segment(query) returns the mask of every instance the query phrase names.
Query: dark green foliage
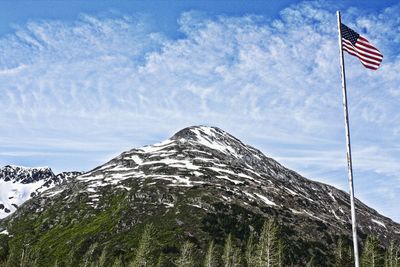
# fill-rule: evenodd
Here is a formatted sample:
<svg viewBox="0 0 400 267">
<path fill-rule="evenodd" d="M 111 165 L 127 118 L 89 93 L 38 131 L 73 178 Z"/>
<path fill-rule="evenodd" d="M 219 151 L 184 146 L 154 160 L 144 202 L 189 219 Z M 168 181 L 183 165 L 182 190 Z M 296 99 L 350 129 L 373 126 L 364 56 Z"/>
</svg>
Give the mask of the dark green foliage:
<svg viewBox="0 0 400 267">
<path fill-rule="evenodd" d="M 339 237 L 336 245 L 335 252 L 335 267 L 349 267 L 353 266 L 352 251 L 352 249 L 350 245 L 344 237 Z"/>
<path fill-rule="evenodd" d="M 156 264 L 155 258 L 156 258 L 153 254 L 155 250 L 156 250 L 158 246 L 156 241 L 157 239 L 157 234 L 153 224 L 149 224 L 145 226 L 145 227 L 142 235 L 137 249 L 135 253 L 135 257 L 133 261 L 129 265 L 129 267 L 141 267 L 152 266 Z"/>
<path fill-rule="evenodd" d="M 176 266 L 179 267 L 191 267 L 195 264 L 194 253 L 194 245 L 188 241 L 186 241 L 183 245 L 181 249 L 181 251 L 179 257 L 176 261 Z"/>
<path fill-rule="evenodd" d="M 215 247 L 214 241 L 211 241 L 208 246 L 204 261 L 204 267 L 217 267 L 218 265 L 218 257 L 219 257 L 216 246 Z"/>
<path fill-rule="evenodd" d="M 260 215 L 253 213 L 242 207 L 234 204 L 230 205 L 226 205 L 218 201 L 214 206 L 216 214 L 209 214 L 204 218 L 202 222 L 204 226 L 202 230 L 209 232 L 210 235 L 222 242 L 225 236 L 230 233 L 239 239 L 243 241 L 245 237 L 249 235 L 250 231 L 249 226 L 251 225 L 259 230 L 262 226 L 263 222 L 265 218 Z"/>
<path fill-rule="evenodd" d="M 158 256 L 156 267 L 162 267 L 166 266 L 166 262 L 165 255 L 166 254 L 162 253 Z"/>
<path fill-rule="evenodd" d="M 240 248 L 235 245 L 235 243 L 232 239 L 232 236 L 233 235 L 229 234 L 225 241 L 225 243 L 222 258 L 223 266 L 226 267 L 231 267 L 242 266 L 242 257 Z"/>
<path fill-rule="evenodd" d="M 271 267 L 278 267 L 283 265 L 283 242 L 281 238 L 280 229 L 277 223 L 270 219 L 270 220 L 265 221 L 262 231 L 260 235 L 258 243 L 256 247 L 256 252 L 253 259 L 251 260 L 256 267 L 270 266 Z"/>
<path fill-rule="evenodd" d="M 364 244 L 364 246 L 361 258 L 361 266 L 364 267 L 378 267 L 383 266 L 384 262 L 383 253 L 382 248 L 379 243 L 379 239 L 375 236 L 368 236 Z"/>
<path fill-rule="evenodd" d="M 386 251 L 385 256 L 385 267 L 399 267 L 400 265 L 400 248 L 398 245 L 397 246 L 393 240 L 390 243 L 390 244 Z"/>
<path fill-rule="evenodd" d="M 123 267 L 122 257 L 120 255 L 119 257 L 115 258 L 114 263 L 113 261 L 112 267 Z"/>
<path fill-rule="evenodd" d="M 95 259 L 94 252 L 98 246 L 98 243 L 96 242 L 92 244 L 91 244 L 89 248 L 84 255 L 82 261 L 84 266 L 89 266 L 90 263 L 95 262 Z"/>
<path fill-rule="evenodd" d="M 222 266 L 223 248 L 230 235 L 231 248 L 225 259 L 228 266 L 256 266 L 251 259 L 255 257 L 264 222 L 270 216 L 235 204 L 227 204 L 208 196 L 200 196 L 199 190 L 191 188 L 186 191 L 183 198 L 178 193 L 173 207 L 168 209 L 161 205 L 148 204 L 158 200 L 158 196 L 168 197 L 169 192 L 146 193 L 143 201 L 131 193 L 123 191 L 107 196 L 107 205 L 100 209 L 92 209 L 85 204 L 83 195 L 82 202 L 64 203 L 62 195 L 60 202 L 49 207 L 43 212 L 22 215 L 7 225 L 10 236 L 0 234 L 0 263 L 8 267 L 20 266 L 22 262 L 29 262 L 29 266 L 35 267 L 50 266 L 121 266 L 126 267 L 133 263 L 139 254 L 147 253 L 151 258 L 151 266 L 173 267 L 181 255 L 182 244 L 188 241 L 193 244 L 191 258 L 196 267 L 205 265 L 206 255 L 212 260 L 218 259 L 209 266 Z M 317 243 L 312 237 L 299 233 L 295 228 L 283 223 L 279 213 L 274 221 L 279 225 L 279 238 L 277 244 L 277 262 L 284 262 L 282 266 L 304 266 L 309 262 L 314 266 L 333 266 L 335 262 L 333 237 L 324 230 L 325 224 L 312 222 L 307 218 L 300 222 L 319 231 L 321 238 Z M 157 231 L 157 238 L 149 238 L 154 241 L 142 242 L 146 225 L 152 225 Z M 197 202 L 211 203 L 207 209 L 199 209 L 187 204 Z M 213 257 L 208 253 L 212 239 Z M 147 243 L 147 249 L 141 248 L 141 243 Z M 152 197 L 157 199 L 147 200 Z"/>
<path fill-rule="evenodd" d="M 245 248 L 245 243 L 250 234 L 253 229 L 260 234 L 265 218 L 259 214 L 253 213 L 249 210 L 235 204 L 229 205 L 219 202 L 214 205 L 216 214 L 209 214 L 204 218 L 202 222 L 204 226 L 202 230 L 208 232 L 211 237 L 220 245 L 224 245 L 224 237 L 231 233 L 239 242 L 241 247 Z M 312 257 L 317 266 L 332 266 L 334 263 L 334 251 L 330 249 L 327 244 L 331 244 L 331 248 L 335 247 L 332 238 L 328 233 L 324 233 L 322 229 L 326 227 L 326 224 L 318 223 L 314 228 L 318 231 L 322 231 L 322 237 L 319 243 L 302 236 L 291 227 L 280 224 L 281 232 L 281 239 L 286 246 L 285 251 L 286 255 L 284 265 L 294 266 L 299 265 L 305 265 Z M 244 254 L 244 263 L 247 260 Z M 304 224 L 310 224 L 307 220 Z"/>
<path fill-rule="evenodd" d="M 233 253 L 232 237 L 231 234 L 229 234 L 225 241 L 224 249 L 222 258 L 223 262 L 223 266 L 226 267 L 231 267 L 232 263 L 231 264 Z"/>
<path fill-rule="evenodd" d="M 8 240 L 9 239 L 8 235 L 4 234 L 0 234 L 0 262 L 3 262 L 7 260 L 7 257 L 9 253 Z"/>
<path fill-rule="evenodd" d="M 305 240 L 300 237 L 297 237 L 292 239 L 286 240 L 284 239 L 286 243 L 285 250 L 285 259 L 284 266 L 304 266 L 311 261 L 314 265 L 319 267 L 328 266 L 333 266 L 335 257 L 334 256 L 334 251 L 329 251 L 325 245 L 321 242 L 309 241 Z"/>
<path fill-rule="evenodd" d="M 98 263 L 98 267 L 104 267 L 108 266 L 107 263 L 107 247 L 104 247 L 99 258 Z"/>
<path fill-rule="evenodd" d="M 280 237 L 278 241 L 278 247 L 277 264 L 278 262 L 277 267 L 283 267 L 285 264 L 285 260 L 286 256 L 285 253 L 286 245 L 282 237 Z"/>
<path fill-rule="evenodd" d="M 138 224 L 126 229 L 117 231 L 116 225 L 124 218 L 123 212 L 126 208 L 121 200 L 125 196 L 115 196 L 116 201 L 109 209 L 85 218 L 78 222 L 50 227 L 41 236 L 36 234 L 41 225 L 36 225 L 27 221 L 14 226 L 13 231 L 18 233 L 14 238 L 0 244 L 8 250 L 8 267 L 19 266 L 22 258 L 30 261 L 34 267 L 39 266 L 82 266 L 86 263 L 108 266 L 128 266 L 129 262 L 133 262 L 138 253 L 140 241 L 144 232 L 145 224 Z M 178 217 L 174 212 L 164 213 L 162 220 L 148 222 L 157 229 L 158 235 L 157 242 L 151 242 L 151 254 L 154 258 L 152 264 L 160 266 L 173 266 L 179 256 L 184 240 L 189 240 L 196 246 L 199 253 L 193 253 L 192 259 L 198 264 L 204 265 L 210 238 L 215 239 L 209 232 L 214 230 L 217 234 L 214 244 L 218 257 L 217 264 L 221 264 L 222 258 L 222 248 L 228 236 L 228 228 L 236 234 L 231 234 L 231 243 L 233 247 L 229 253 L 229 266 L 256 266 L 248 264 L 249 258 L 246 247 L 251 235 L 253 235 L 252 249 L 254 253 L 258 240 L 256 233 L 261 233 L 263 217 L 259 215 L 254 215 L 239 207 L 230 208 L 223 205 L 218 206 L 220 213 L 212 218 L 217 224 L 210 227 L 206 235 L 197 228 L 200 223 L 198 219 L 200 213 L 192 214 L 192 210 L 181 209 Z M 282 226 L 279 231 L 286 246 L 283 253 L 278 253 L 278 257 L 285 256 L 285 261 L 288 265 L 301 266 L 301 262 L 308 262 L 312 256 L 316 266 L 330 266 L 323 260 L 327 258 L 323 253 L 324 247 L 318 243 L 301 240 L 292 229 Z M 188 236 L 184 232 L 189 231 L 197 236 L 205 236 L 203 240 Z M 239 218 L 236 224 L 228 216 L 232 215 Z M 30 244 L 29 250 L 23 250 L 23 244 Z M 181 225 L 177 224 L 178 220 L 186 223 Z M 205 215 L 210 220 L 211 216 Z M 22 257 L 22 251 L 26 254 Z M 298 239 L 292 240 L 293 236 Z"/>
<path fill-rule="evenodd" d="M 254 232 L 252 231 L 249 236 L 246 243 L 245 256 L 245 263 L 247 267 L 251 267 L 254 266 L 255 252 L 255 241 Z"/>
</svg>

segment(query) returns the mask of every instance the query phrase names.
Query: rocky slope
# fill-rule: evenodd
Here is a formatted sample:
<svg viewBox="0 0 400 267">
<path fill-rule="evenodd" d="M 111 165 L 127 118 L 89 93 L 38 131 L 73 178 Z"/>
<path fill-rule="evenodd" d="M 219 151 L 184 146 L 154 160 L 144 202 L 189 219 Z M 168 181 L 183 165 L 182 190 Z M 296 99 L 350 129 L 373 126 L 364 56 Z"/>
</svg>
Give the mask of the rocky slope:
<svg viewBox="0 0 400 267">
<path fill-rule="evenodd" d="M 50 168 L 46 167 L 31 168 L 19 166 L 12 166 L 8 165 L 0 168 L 0 219 L 6 217 L 12 213 L 23 203 L 35 195 L 63 182 L 82 173 L 80 172 L 63 172 L 55 175 Z"/>
<path fill-rule="evenodd" d="M 152 222 L 160 231 L 159 248 L 172 262 L 182 241 L 190 239 L 202 252 L 210 239 L 221 245 L 228 232 L 232 234 L 237 243 L 243 243 L 252 230 L 259 230 L 264 219 L 272 217 L 283 226 L 291 266 L 302 266 L 312 258 L 317 266 L 332 266 L 332 253 L 335 242 L 340 235 L 350 238 L 350 211 L 348 194 L 329 185 L 309 180 L 294 172 L 218 128 L 200 126 L 185 128 L 164 142 L 128 151 L 67 183 L 56 186 L 25 203 L 16 213 L 0 222 L 0 232 L 4 232 L 2 244 L 4 253 L 0 255 L 11 264 L 17 264 L 22 254 L 27 255 L 40 266 L 48 266 L 56 261 L 63 266 L 78 266 L 82 257 L 91 251 L 91 257 L 97 258 L 103 249 L 107 249 L 110 260 L 118 256 L 128 260 L 132 257 L 143 225 Z M 400 240 L 400 225 L 387 218 L 360 202 L 356 200 L 360 240 L 371 234 L 378 235 L 384 245 L 391 239 Z"/>
</svg>

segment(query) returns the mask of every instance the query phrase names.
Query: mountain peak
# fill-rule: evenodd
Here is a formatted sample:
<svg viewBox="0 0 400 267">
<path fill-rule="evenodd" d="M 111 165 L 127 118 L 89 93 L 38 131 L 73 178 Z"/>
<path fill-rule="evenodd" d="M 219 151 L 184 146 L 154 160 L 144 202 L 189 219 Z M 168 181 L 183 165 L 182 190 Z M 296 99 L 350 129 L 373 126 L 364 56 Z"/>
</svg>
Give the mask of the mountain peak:
<svg viewBox="0 0 400 267">
<path fill-rule="evenodd" d="M 179 131 L 173 135 L 170 139 L 173 140 L 179 140 L 183 141 L 183 139 L 188 140 L 196 141 L 200 143 L 205 143 L 207 145 L 214 142 L 219 142 L 223 141 L 226 143 L 234 143 L 244 145 L 241 141 L 233 136 L 227 132 L 217 127 L 200 125 L 201 126 L 193 126 L 185 128 Z"/>
<path fill-rule="evenodd" d="M 205 126 L 201 125 L 199 126 L 193 126 L 185 128 L 181 130 L 171 137 L 169 140 L 173 140 L 183 145 L 187 143 L 200 146 L 205 147 L 214 151 L 230 155 L 237 159 L 251 156 L 259 158 L 263 156 L 261 152 L 241 142 L 241 141 L 225 131 L 217 127 Z"/>
<path fill-rule="evenodd" d="M 47 166 L 37 167 L 29 167 L 18 165 L 5 165 L 4 167 L 0 168 L 1 169 L 6 169 L 23 170 L 30 171 L 34 170 L 43 171 L 51 171 L 51 168 Z"/>
<path fill-rule="evenodd" d="M 51 227 L 56 227 L 58 233 L 70 233 L 71 224 L 83 230 L 73 232 L 89 240 L 119 243 L 122 237 L 143 223 L 153 222 L 160 227 L 168 226 L 166 233 L 171 244 L 181 242 L 184 234 L 200 242 L 211 236 L 233 233 L 241 240 L 245 240 L 254 225 L 260 225 L 262 218 L 273 218 L 287 229 L 288 239 L 295 244 L 296 251 L 309 251 L 312 245 L 318 244 L 316 250 L 321 260 L 316 264 L 322 267 L 327 260 L 329 252 L 333 250 L 335 241 L 339 235 L 351 237 L 350 210 L 349 195 L 331 186 L 306 179 L 297 173 L 286 168 L 254 148 L 244 144 L 238 139 L 216 127 L 192 126 L 178 132 L 170 138 L 160 143 L 126 151 L 102 165 L 84 174 L 78 176 L 69 183 L 62 183 L 36 196 L 30 201 L 20 207 L 19 212 L 3 221 L 4 228 L 0 220 L 0 230 L 6 229 L 14 236 L 12 242 L 24 241 L 23 233 L 31 231 L 30 225 L 41 225 L 41 231 L 33 231 L 37 241 L 49 236 L 52 242 L 69 242 L 74 239 L 68 235 L 52 235 Z M 357 200 L 356 205 L 359 224 L 360 237 L 370 234 L 377 235 L 386 247 L 390 239 L 399 240 L 400 226 Z M 99 224 L 110 226 L 113 232 L 106 233 L 102 230 L 92 231 L 94 223 Z M 304 266 L 310 259 L 302 258 L 295 266 Z M 83 218 L 67 224 L 73 218 Z M 28 227 L 21 230 L 20 225 Z M 86 233 L 93 235 L 85 237 Z"/>
<path fill-rule="evenodd" d="M 344 224 L 348 222 L 347 214 L 343 210 L 349 208 L 348 197 L 346 193 L 324 184 L 308 180 L 297 173 L 286 168 L 273 159 L 266 156 L 260 151 L 243 143 L 235 137 L 217 127 L 203 126 L 192 126 L 180 130 L 170 138 L 159 143 L 127 151 L 106 163 L 76 178 L 91 196 L 88 204 L 94 207 L 98 205 L 98 197 L 108 185 L 125 190 L 130 190 L 130 185 L 133 181 L 138 183 L 141 189 L 148 185 L 161 184 L 169 188 L 178 187 L 195 188 L 199 186 L 213 185 L 228 194 L 222 193 L 228 203 L 233 198 L 229 196 L 232 192 L 247 200 L 248 205 L 254 201 L 270 207 L 275 205 L 288 208 L 295 214 L 302 214 L 323 221 L 328 221 L 335 217 L 339 224 Z M 365 217 L 380 216 L 357 200 L 357 205 L 367 209 L 364 211 Z M 322 216 L 318 215 L 320 209 L 327 210 Z M 342 203 L 342 207 L 335 205 L 336 201 Z M 376 224 L 367 223 L 376 229 Z M 386 223 L 390 224 L 389 220 L 383 219 Z"/>
<path fill-rule="evenodd" d="M 53 171 L 48 167 L 28 167 L 12 165 L 7 165 L 0 168 L 0 180 L 9 181 L 19 182 L 25 184 L 39 181 L 40 180 L 44 180 L 54 176 Z"/>
<path fill-rule="evenodd" d="M 179 138 L 192 139 L 197 140 L 199 136 L 206 136 L 210 138 L 214 138 L 223 135 L 229 135 L 228 133 L 224 131 L 217 127 L 216 127 L 200 125 L 198 126 L 193 126 L 187 127 L 179 131 L 170 138 L 173 139 L 181 139 Z"/>
</svg>

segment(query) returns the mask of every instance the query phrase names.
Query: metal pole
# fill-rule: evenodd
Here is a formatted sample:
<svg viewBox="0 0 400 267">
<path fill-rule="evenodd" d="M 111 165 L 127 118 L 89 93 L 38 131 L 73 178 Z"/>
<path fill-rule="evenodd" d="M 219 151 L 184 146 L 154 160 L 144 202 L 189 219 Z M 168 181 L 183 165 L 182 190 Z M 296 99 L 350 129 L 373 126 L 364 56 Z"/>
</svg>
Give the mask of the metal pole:
<svg viewBox="0 0 400 267">
<path fill-rule="evenodd" d="M 354 255 L 355 267 L 359 267 L 359 258 L 357 232 L 356 214 L 355 210 L 354 197 L 353 176 L 352 163 L 351 150 L 350 137 L 349 120 L 347 100 L 346 82 L 345 75 L 345 69 L 343 52 L 342 45 L 342 38 L 340 26 L 341 24 L 341 18 L 340 13 L 338 10 L 337 12 L 338 34 L 340 54 L 341 72 L 342 83 L 343 103 L 345 124 L 346 136 L 347 157 L 348 175 L 348 179 L 350 191 L 351 214 L 352 224 L 353 246 L 354 251 Z"/>
</svg>

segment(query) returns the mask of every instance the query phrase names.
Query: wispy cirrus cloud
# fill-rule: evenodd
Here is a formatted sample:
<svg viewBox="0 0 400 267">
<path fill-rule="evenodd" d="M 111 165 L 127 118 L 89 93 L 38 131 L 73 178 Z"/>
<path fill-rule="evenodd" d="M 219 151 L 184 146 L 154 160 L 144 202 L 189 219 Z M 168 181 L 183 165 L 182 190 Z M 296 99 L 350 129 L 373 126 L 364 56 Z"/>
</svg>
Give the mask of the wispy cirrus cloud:
<svg viewBox="0 0 400 267">
<path fill-rule="evenodd" d="M 336 184 L 346 189 L 344 139 L 335 11 L 322 2 L 305 2 L 285 8 L 277 20 L 251 15 L 240 17 L 213 16 L 192 11 L 181 14 L 179 21 L 182 38 L 174 39 L 149 29 L 145 18 L 120 15 L 97 16 L 83 15 L 75 22 L 51 21 L 33 21 L 16 29 L 16 33 L 0 38 L 0 104 L 3 111 L 0 115 L 2 127 L 0 146 L 4 152 L 0 156 L 0 162 L 5 164 L 16 159 L 28 161 L 39 153 L 65 152 L 63 156 L 58 154 L 40 165 L 48 164 L 62 170 L 66 166 L 87 169 L 128 148 L 160 141 L 183 127 L 196 124 L 206 124 L 219 126 L 304 174 L 309 174 L 312 178 Z M 394 185 L 400 181 L 398 162 L 400 158 L 400 151 L 396 147 L 399 136 L 400 114 L 398 105 L 400 98 L 398 70 L 400 66 L 398 36 L 400 22 L 397 17 L 400 7 L 392 6 L 379 13 L 364 13 L 360 10 L 348 9 L 342 13 L 346 23 L 358 29 L 380 48 L 385 56 L 382 68 L 376 72 L 365 70 L 355 58 L 346 57 L 355 171 L 365 177 L 365 183 L 378 183 L 377 187 L 386 189 L 382 176 Z M 398 200 L 399 186 L 387 189 L 390 193 L 380 195 L 361 181 L 358 186 L 361 195 L 365 201 L 399 221 L 399 211 L 391 209 L 388 204 Z"/>
</svg>

